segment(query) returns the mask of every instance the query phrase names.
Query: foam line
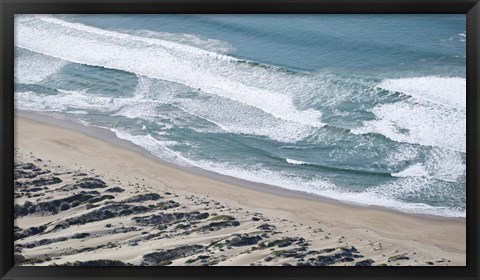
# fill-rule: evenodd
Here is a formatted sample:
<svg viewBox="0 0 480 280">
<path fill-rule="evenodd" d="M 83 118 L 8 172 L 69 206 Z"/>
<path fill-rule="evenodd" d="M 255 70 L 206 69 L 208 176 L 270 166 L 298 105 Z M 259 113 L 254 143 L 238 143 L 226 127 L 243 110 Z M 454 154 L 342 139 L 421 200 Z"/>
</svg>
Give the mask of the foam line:
<svg viewBox="0 0 480 280">
<path fill-rule="evenodd" d="M 464 210 L 453 209 L 448 207 L 438 207 L 432 206 L 422 203 L 416 203 L 404 202 L 399 199 L 405 193 L 412 191 L 411 187 L 418 187 L 430 190 L 430 185 L 426 186 L 424 180 L 420 185 L 416 180 L 413 184 L 411 181 L 416 179 L 405 178 L 402 182 L 411 188 L 406 187 L 405 190 L 400 189 L 394 184 L 387 185 L 369 189 L 361 192 L 353 192 L 340 189 L 327 179 L 318 177 L 306 179 L 294 174 L 269 170 L 263 167 L 259 168 L 248 166 L 237 166 L 230 164 L 212 162 L 212 161 L 197 160 L 191 162 L 198 167 L 221 174 L 254 182 L 272 185 L 295 191 L 299 191 L 329 198 L 352 204 L 385 207 L 409 213 L 415 213 L 448 217 L 465 217 L 466 214 Z M 446 191 L 442 189 L 438 192 Z M 400 196 L 398 191 L 401 191 Z"/>
<path fill-rule="evenodd" d="M 14 75 L 16 80 L 20 83 L 29 84 L 33 84 L 40 83 L 52 75 L 58 72 L 61 68 L 67 64 L 66 61 L 57 59 L 50 57 L 45 56 L 37 53 L 17 48 L 16 51 L 17 55 L 15 58 Z"/>
<path fill-rule="evenodd" d="M 435 146 L 447 148 L 465 153 L 466 149 L 466 111 L 428 102 L 419 102 L 415 100 L 406 100 L 389 104 L 379 105 L 372 110 L 377 119 L 364 122 L 362 127 L 352 129 L 351 132 L 355 134 L 378 133 L 383 135 L 392 140 L 398 142 L 417 144 L 427 146 Z"/>
<path fill-rule="evenodd" d="M 212 94 L 240 102 L 247 105 L 255 107 L 277 118 L 315 127 L 322 127 L 320 112 L 312 109 L 302 110 L 297 109 L 293 103 L 291 96 L 263 88 L 253 87 L 237 78 L 235 58 L 176 43 L 158 39 L 141 37 L 109 31 L 44 16 L 20 16 L 15 19 L 16 35 L 15 44 L 20 47 L 53 57 L 72 62 L 126 71 L 153 78 L 179 83 Z M 250 69 L 250 79 L 263 79 L 255 74 L 255 69 Z"/>
<path fill-rule="evenodd" d="M 466 106 L 466 79 L 458 77 L 447 77 L 428 76 L 424 77 L 419 77 L 396 79 L 388 79 L 381 82 L 377 87 L 396 92 L 400 92 L 414 98 L 428 101 L 434 103 L 450 106 L 459 109 L 465 110 Z"/>
</svg>

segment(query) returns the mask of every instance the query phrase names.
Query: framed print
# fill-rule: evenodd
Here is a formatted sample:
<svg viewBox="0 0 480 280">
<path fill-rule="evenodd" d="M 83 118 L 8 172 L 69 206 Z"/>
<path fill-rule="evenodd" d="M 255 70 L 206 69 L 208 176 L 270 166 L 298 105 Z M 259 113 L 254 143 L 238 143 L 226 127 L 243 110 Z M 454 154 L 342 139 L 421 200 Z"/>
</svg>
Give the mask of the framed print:
<svg viewBox="0 0 480 280">
<path fill-rule="evenodd" d="M 44 1 L 2 1 L 1 136 L 1 279 L 57 279 L 284 278 L 413 278 L 478 279 L 478 131 L 479 1 L 345 1 L 267 1 L 245 2 L 223 1 Z"/>
</svg>

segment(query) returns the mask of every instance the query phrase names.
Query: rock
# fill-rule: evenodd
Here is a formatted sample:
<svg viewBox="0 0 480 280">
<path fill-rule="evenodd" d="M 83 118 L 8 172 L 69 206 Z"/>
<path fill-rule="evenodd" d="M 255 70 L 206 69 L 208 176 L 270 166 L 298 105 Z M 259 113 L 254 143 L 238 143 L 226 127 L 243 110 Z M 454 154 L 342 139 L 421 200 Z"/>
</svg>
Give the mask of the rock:
<svg viewBox="0 0 480 280">
<path fill-rule="evenodd" d="M 189 224 L 185 224 L 181 223 L 177 225 L 176 225 L 175 229 L 187 229 L 191 227 L 191 225 Z"/>
<path fill-rule="evenodd" d="M 84 178 L 79 180 L 74 186 L 75 186 L 86 189 L 91 189 L 106 188 L 107 186 L 107 184 L 103 181 L 99 179 L 95 178 L 89 177 L 88 178 Z"/>
<path fill-rule="evenodd" d="M 163 198 L 163 197 L 155 193 L 148 193 L 150 194 L 139 195 L 129 198 L 123 201 L 125 203 L 131 203 L 149 201 L 155 201 L 160 199 Z"/>
<path fill-rule="evenodd" d="M 27 163 L 19 165 L 19 168 L 29 170 L 38 168 L 32 163 Z"/>
<path fill-rule="evenodd" d="M 207 260 L 211 258 L 211 256 L 205 255 L 200 255 L 196 258 L 190 259 L 184 262 L 187 263 L 193 263 L 197 261 L 202 261 L 200 262 L 206 263 L 206 259 Z"/>
<path fill-rule="evenodd" d="M 167 210 L 173 208 L 179 207 L 180 205 L 180 204 L 172 200 L 167 201 L 158 203 L 157 203 L 156 207 L 163 210 Z"/>
<path fill-rule="evenodd" d="M 400 254 L 402 255 L 397 255 L 389 257 L 388 260 L 391 261 L 405 260 L 409 260 L 410 259 L 407 255 L 406 257 L 406 254 Z"/>
<path fill-rule="evenodd" d="M 234 217 L 227 215 L 218 215 L 213 217 L 209 220 L 213 222 L 211 222 L 207 225 L 201 227 L 197 229 L 198 231 L 203 232 L 214 231 L 222 229 L 222 228 L 239 226 L 240 224 Z"/>
<path fill-rule="evenodd" d="M 61 265 L 60 266 L 109 266 L 133 266 L 132 264 L 123 262 L 118 260 L 112 260 L 98 259 L 100 260 L 81 261 L 77 261 L 73 263 L 68 262 Z"/>
<path fill-rule="evenodd" d="M 289 246 L 294 243 L 293 242 L 297 240 L 296 238 L 284 237 L 281 239 L 275 240 L 267 244 L 267 247 L 274 247 L 272 246 L 285 247 Z"/>
<path fill-rule="evenodd" d="M 70 205 L 68 203 L 64 203 L 60 205 L 60 209 L 61 211 L 65 211 L 69 209 L 70 209 Z"/>
<path fill-rule="evenodd" d="M 354 246 L 350 247 L 328 248 L 318 251 L 310 251 L 306 253 L 300 253 L 300 248 L 290 254 L 296 258 L 304 258 L 308 255 L 322 254 L 322 255 L 318 255 L 315 257 L 311 257 L 305 261 L 297 263 L 297 265 L 304 266 L 326 266 L 333 265 L 337 263 L 346 262 L 351 262 L 355 261 L 355 253 L 359 252 Z M 366 260 L 355 265 L 372 265 L 368 263 L 370 260 Z M 324 255 L 323 254 L 333 253 L 329 255 Z M 292 255 L 297 252 L 296 256 Z M 285 255 L 284 251 L 281 255 Z M 291 252 L 291 250 L 285 252 Z"/>
<path fill-rule="evenodd" d="M 65 198 L 48 201 L 41 202 L 37 204 L 34 204 L 29 201 L 25 202 L 23 206 L 15 205 L 14 210 L 14 217 L 20 217 L 28 215 L 35 213 L 46 214 L 56 214 L 62 211 L 68 210 L 69 208 L 78 206 L 82 204 L 98 202 L 107 199 L 112 199 L 115 197 L 107 195 L 99 197 L 95 194 L 86 193 L 82 192 L 82 193 L 70 196 Z"/>
<path fill-rule="evenodd" d="M 54 229 L 62 228 L 66 228 L 72 225 L 85 224 L 91 222 L 99 221 L 121 216 L 125 216 L 133 214 L 138 214 L 148 212 L 156 208 L 155 207 L 145 206 L 134 206 L 132 205 L 115 203 L 105 206 L 101 208 L 85 214 L 81 215 L 77 217 L 70 218 L 56 225 Z"/>
<path fill-rule="evenodd" d="M 22 239 L 23 238 L 41 233 L 45 231 L 47 227 L 48 226 L 42 225 L 44 226 L 33 227 L 17 232 L 14 233 L 14 240 Z"/>
<path fill-rule="evenodd" d="M 257 244 L 261 239 L 262 241 L 262 237 L 258 236 L 236 236 L 230 241 L 230 245 L 236 247 L 251 245 L 254 245 Z"/>
<path fill-rule="evenodd" d="M 38 241 L 29 242 L 24 244 L 25 247 L 28 248 L 34 248 L 38 246 L 41 246 L 59 242 L 62 242 L 68 240 L 68 238 L 66 237 L 57 237 L 59 238 L 46 239 L 42 239 Z"/>
<path fill-rule="evenodd" d="M 259 226 L 258 225 L 257 229 L 260 229 L 266 232 L 276 231 L 276 227 L 272 225 L 267 224 L 263 224 Z"/>
<path fill-rule="evenodd" d="M 123 189 L 119 187 L 112 187 L 114 188 L 110 188 L 105 190 L 106 192 L 115 193 L 119 193 L 124 192 L 124 189 Z"/>
<path fill-rule="evenodd" d="M 15 170 L 14 175 L 14 179 L 18 179 L 25 178 L 29 179 L 37 177 L 37 174 L 36 174 L 32 172 L 26 172 L 22 170 Z"/>
<path fill-rule="evenodd" d="M 371 259 L 367 259 L 356 263 L 355 266 L 370 266 L 375 262 Z"/>
<path fill-rule="evenodd" d="M 236 219 L 232 216 L 228 215 L 216 215 L 214 216 L 209 220 L 214 221 L 232 221 Z"/>
<path fill-rule="evenodd" d="M 30 185 L 37 186 L 35 187 L 49 185 L 61 183 L 62 181 L 60 178 L 56 177 L 51 177 L 49 178 L 42 178 L 35 180 L 30 183 Z"/>
<path fill-rule="evenodd" d="M 102 196 L 90 199 L 89 201 L 88 199 L 88 203 L 94 203 L 99 202 L 105 200 L 112 199 L 116 198 L 114 196 L 110 195 L 104 195 Z"/>
<path fill-rule="evenodd" d="M 77 233 L 73 235 L 72 238 L 73 239 L 82 239 L 86 237 L 90 236 L 90 233 Z"/>
<path fill-rule="evenodd" d="M 194 254 L 201 252 L 204 246 L 198 245 L 186 245 L 167 250 L 161 250 L 157 252 L 151 253 L 143 256 L 143 259 L 140 265 L 143 266 L 152 266 L 165 265 L 175 259 L 187 257 Z"/>
<path fill-rule="evenodd" d="M 145 226 L 156 226 L 175 223 L 180 221 L 184 221 L 201 220 L 206 218 L 210 215 L 207 213 L 202 213 L 195 211 L 196 212 L 182 213 L 183 212 L 175 213 L 162 213 L 150 216 L 142 217 L 136 217 L 132 219 L 139 224 Z"/>
</svg>

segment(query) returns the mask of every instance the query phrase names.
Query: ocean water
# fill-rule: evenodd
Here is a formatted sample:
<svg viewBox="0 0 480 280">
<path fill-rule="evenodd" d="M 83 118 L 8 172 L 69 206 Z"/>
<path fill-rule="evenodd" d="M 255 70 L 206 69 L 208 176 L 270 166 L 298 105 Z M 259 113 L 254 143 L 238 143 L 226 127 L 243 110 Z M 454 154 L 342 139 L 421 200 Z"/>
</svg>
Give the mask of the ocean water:
<svg viewBox="0 0 480 280">
<path fill-rule="evenodd" d="M 15 109 L 33 111 L 112 130 L 118 136 L 144 148 L 160 159 L 185 167 L 193 166 L 225 175 L 356 204 L 381 206 L 406 212 L 465 218 L 466 181 L 466 32 L 464 15 L 17 15 L 15 21 Z"/>
</svg>

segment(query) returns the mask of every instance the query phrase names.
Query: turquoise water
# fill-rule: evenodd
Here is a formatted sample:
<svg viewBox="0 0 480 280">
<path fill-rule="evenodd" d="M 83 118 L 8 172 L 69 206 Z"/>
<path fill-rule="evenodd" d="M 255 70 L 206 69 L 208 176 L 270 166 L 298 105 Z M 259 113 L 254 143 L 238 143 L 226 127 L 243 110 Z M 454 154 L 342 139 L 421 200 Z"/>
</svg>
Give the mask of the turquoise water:
<svg viewBox="0 0 480 280">
<path fill-rule="evenodd" d="M 121 138 L 143 147 L 159 158 L 183 166 L 193 166 L 230 176 L 357 204 L 382 206 L 407 212 L 460 217 L 465 217 L 466 167 L 465 17 L 460 15 L 77 15 L 32 16 L 16 16 L 15 109 L 36 111 L 112 130 Z"/>
</svg>

